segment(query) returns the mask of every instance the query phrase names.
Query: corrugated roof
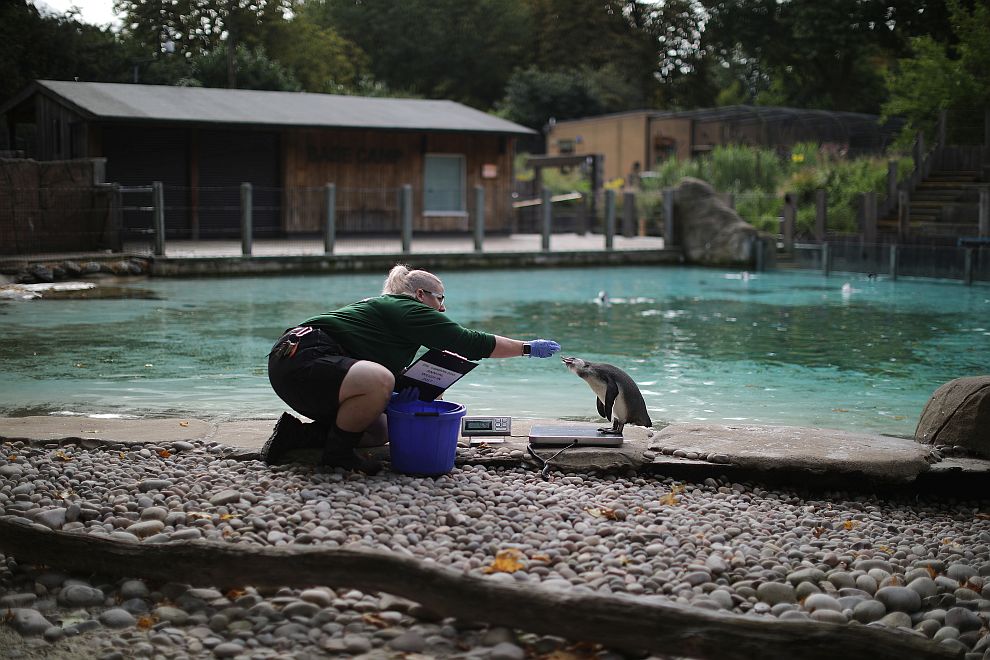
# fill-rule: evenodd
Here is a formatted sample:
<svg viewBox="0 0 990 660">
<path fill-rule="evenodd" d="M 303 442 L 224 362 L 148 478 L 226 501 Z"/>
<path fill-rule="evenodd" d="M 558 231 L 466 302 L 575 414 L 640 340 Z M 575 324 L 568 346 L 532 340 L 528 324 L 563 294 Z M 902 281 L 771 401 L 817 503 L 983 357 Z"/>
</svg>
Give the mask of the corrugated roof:
<svg viewBox="0 0 990 660">
<path fill-rule="evenodd" d="M 511 134 L 535 134 L 533 130 L 452 101 L 411 99 L 380 98 L 289 92 L 185 87 L 130 84 L 40 80 L 40 86 L 75 106 L 81 112 L 99 120 L 156 121 L 297 127 L 353 128 L 391 130 L 417 130 Z"/>
</svg>

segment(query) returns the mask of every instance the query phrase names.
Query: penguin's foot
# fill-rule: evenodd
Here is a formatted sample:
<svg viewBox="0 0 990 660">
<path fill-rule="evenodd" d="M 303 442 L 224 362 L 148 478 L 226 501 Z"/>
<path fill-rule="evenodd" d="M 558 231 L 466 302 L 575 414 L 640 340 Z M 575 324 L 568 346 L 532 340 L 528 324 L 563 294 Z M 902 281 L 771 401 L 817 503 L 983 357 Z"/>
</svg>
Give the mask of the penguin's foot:
<svg viewBox="0 0 990 660">
<path fill-rule="evenodd" d="M 623 436 L 622 429 L 617 429 L 613 427 L 604 427 L 596 429 L 598 432 L 605 435 L 610 435 Z"/>
</svg>

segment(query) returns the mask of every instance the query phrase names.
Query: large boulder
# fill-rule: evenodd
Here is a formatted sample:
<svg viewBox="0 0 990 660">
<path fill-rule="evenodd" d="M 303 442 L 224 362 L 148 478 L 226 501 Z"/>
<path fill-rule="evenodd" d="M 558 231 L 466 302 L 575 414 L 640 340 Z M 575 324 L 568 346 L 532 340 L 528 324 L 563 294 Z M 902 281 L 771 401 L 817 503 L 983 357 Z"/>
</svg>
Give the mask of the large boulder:
<svg viewBox="0 0 990 660">
<path fill-rule="evenodd" d="M 954 379 L 937 388 L 923 409 L 915 434 L 915 439 L 922 443 L 941 446 L 962 447 L 966 452 L 985 458 L 990 458 L 990 375 Z"/>
<path fill-rule="evenodd" d="M 724 202 L 712 186 L 702 180 L 686 177 L 675 187 L 674 216 L 674 227 L 677 243 L 681 245 L 687 262 L 702 265 L 752 267 L 757 264 L 757 250 L 764 250 L 764 264 L 771 265 L 775 246 L 772 237 L 765 232 L 761 232 L 745 221 L 730 207 Z"/>
</svg>

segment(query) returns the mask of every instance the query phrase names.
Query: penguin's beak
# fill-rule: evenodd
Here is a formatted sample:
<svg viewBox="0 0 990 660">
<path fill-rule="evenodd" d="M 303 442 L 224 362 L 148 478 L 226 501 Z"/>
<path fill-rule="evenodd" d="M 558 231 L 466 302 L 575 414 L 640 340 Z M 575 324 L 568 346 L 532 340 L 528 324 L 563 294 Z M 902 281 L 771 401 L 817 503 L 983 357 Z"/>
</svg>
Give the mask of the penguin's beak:
<svg viewBox="0 0 990 660">
<path fill-rule="evenodd" d="M 575 358 L 569 356 L 567 357 L 563 357 L 561 358 L 562 362 L 569 366 L 573 363 Z"/>
</svg>

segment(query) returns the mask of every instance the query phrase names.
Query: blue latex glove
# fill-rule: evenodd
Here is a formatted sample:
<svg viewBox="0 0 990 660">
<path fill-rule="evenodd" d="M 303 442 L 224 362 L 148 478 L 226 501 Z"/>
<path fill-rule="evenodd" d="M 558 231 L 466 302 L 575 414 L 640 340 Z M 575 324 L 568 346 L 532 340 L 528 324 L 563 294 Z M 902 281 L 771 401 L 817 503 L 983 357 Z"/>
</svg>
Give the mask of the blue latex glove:
<svg viewBox="0 0 990 660">
<path fill-rule="evenodd" d="M 390 403 L 396 403 L 401 404 L 410 403 L 419 400 L 419 391 L 417 387 L 408 387 L 398 392 L 393 392 L 391 396 Z"/>
<path fill-rule="evenodd" d="M 552 340 L 538 339 L 530 342 L 530 357 L 543 358 L 551 357 L 555 353 L 561 350 L 560 344 Z"/>
</svg>

